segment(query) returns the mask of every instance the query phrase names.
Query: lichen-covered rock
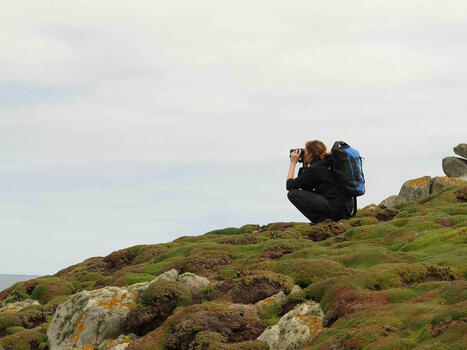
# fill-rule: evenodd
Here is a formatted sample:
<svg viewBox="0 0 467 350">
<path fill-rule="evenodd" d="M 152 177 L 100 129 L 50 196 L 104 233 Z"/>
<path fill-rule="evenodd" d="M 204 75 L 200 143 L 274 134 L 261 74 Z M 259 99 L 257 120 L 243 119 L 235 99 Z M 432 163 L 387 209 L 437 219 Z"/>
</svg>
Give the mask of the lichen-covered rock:
<svg viewBox="0 0 467 350">
<path fill-rule="evenodd" d="M 422 177 L 406 181 L 402 186 L 400 191 L 398 195 L 401 201 L 417 200 L 417 199 L 421 198 L 430 194 L 431 182 L 431 177 L 429 176 Z"/>
<path fill-rule="evenodd" d="M 210 283 L 209 279 L 202 277 L 190 272 L 186 272 L 186 273 L 179 275 L 178 279 L 177 280 L 181 283 L 185 285 L 191 292 L 194 296 L 200 295 L 200 294 L 204 288 L 208 286 Z"/>
<path fill-rule="evenodd" d="M 453 148 L 454 152 L 458 155 L 464 158 L 467 158 L 467 145 L 466 143 L 462 143 L 457 146 Z"/>
<path fill-rule="evenodd" d="M 302 291 L 302 289 L 299 285 L 295 284 L 290 292 L 290 295 L 293 294 L 297 293 L 301 291 Z"/>
<path fill-rule="evenodd" d="M 93 346 L 107 339 L 117 338 L 123 333 L 124 325 L 124 321 L 131 308 L 137 304 L 139 294 L 150 284 L 147 282 L 133 285 L 127 288 L 115 287 L 106 287 L 98 290 L 90 291 L 82 291 L 72 296 L 64 303 L 59 306 L 49 327 L 47 333 L 51 350 L 67 350 L 89 346 Z"/>
<path fill-rule="evenodd" d="M 452 185 L 466 185 L 467 181 L 461 178 L 457 178 L 445 176 L 441 176 L 439 177 L 435 177 L 432 179 L 431 192 L 432 193 L 437 193 L 441 191 L 444 187 Z"/>
<path fill-rule="evenodd" d="M 37 300 L 29 299 L 25 299 L 25 300 L 17 302 L 10 303 L 0 308 L 0 313 L 4 312 L 7 313 L 15 313 L 29 306 L 36 305 L 40 305 L 40 304 Z"/>
<path fill-rule="evenodd" d="M 431 177 L 429 176 L 422 177 L 406 181 L 402 186 L 398 195 L 396 196 L 391 196 L 382 201 L 379 206 L 386 208 L 390 208 L 407 201 L 413 201 L 419 199 L 428 195 L 431 193 Z"/>
<path fill-rule="evenodd" d="M 173 269 L 160 274 L 153 281 L 139 283 L 126 287 L 107 287 L 91 291 L 82 291 L 72 296 L 57 308 L 53 319 L 48 329 L 51 350 L 62 350 L 88 346 L 95 346 L 105 340 L 118 338 L 121 334 L 135 333 L 143 335 L 159 326 L 172 312 L 176 306 L 190 304 L 192 300 L 191 290 L 197 292 L 209 284 L 209 280 L 191 273 L 179 275 L 177 270 Z"/>
<path fill-rule="evenodd" d="M 378 205 L 382 208 L 391 208 L 398 204 L 400 202 L 399 197 L 398 195 L 392 195 L 381 201 L 382 202 Z"/>
<path fill-rule="evenodd" d="M 298 305 L 292 310 L 287 313 L 280 319 L 278 323 L 273 326 L 268 327 L 257 339 L 266 342 L 271 350 L 300 350 L 305 342 L 309 342 L 318 336 L 324 329 L 322 322 L 324 315 L 318 303 L 310 300 Z"/>
<path fill-rule="evenodd" d="M 282 291 L 279 292 L 265 299 L 259 301 L 254 304 L 258 306 L 259 306 L 276 304 L 280 302 L 285 299 L 285 293 Z"/>
<path fill-rule="evenodd" d="M 456 157 L 444 157 L 442 163 L 443 170 L 446 175 L 450 177 L 461 177 L 467 175 L 467 160 L 462 158 Z"/>
<path fill-rule="evenodd" d="M 97 348 L 97 350 L 122 350 L 126 349 L 131 342 L 135 339 L 138 338 L 134 335 L 122 335 L 115 339 L 109 339 L 102 342 L 101 342 Z"/>
</svg>

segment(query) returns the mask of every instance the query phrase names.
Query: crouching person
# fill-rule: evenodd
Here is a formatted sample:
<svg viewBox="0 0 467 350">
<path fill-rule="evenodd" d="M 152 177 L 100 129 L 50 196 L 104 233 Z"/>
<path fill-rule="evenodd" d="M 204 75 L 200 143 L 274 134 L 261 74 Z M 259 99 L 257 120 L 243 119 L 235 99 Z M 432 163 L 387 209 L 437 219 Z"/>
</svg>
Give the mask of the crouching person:
<svg viewBox="0 0 467 350">
<path fill-rule="evenodd" d="M 299 211 L 314 224 L 330 219 L 336 221 L 350 217 L 353 207 L 353 199 L 346 197 L 337 182 L 336 176 L 331 167 L 331 156 L 324 143 L 318 140 L 306 142 L 304 150 L 294 150 L 290 155 L 290 165 L 286 185 L 287 193 L 288 198 Z M 303 171 L 294 179 L 295 167 L 301 157 L 304 165 Z"/>
</svg>

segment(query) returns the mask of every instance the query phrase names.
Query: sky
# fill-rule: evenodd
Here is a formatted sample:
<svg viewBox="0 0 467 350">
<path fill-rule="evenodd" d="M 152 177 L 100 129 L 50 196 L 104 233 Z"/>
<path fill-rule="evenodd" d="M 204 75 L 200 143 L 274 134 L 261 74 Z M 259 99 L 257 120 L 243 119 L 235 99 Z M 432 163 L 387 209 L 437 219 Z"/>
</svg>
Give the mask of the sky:
<svg viewBox="0 0 467 350">
<path fill-rule="evenodd" d="M 109 252 L 135 245 L 168 242 L 180 236 L 197 235 L 219 228 L 284 221 L 307 221 L 287 199 L 285 185 L 289 163 L 289 148 L 302 147 L 307 140 L 320 139 L 330 148 L 335 140 L 344 140 L 363 155 L 367 194 L 359 198 L 359 207 L 378 202 L 398 191 L 405 180 L 426 175 L 443 176 L 441 162 L 458 143 L 465 142 L 467 99 L 467 3 L 462 0 L 403 0 L 301 1 L 251 0 L 149 1 L 143 0 L 55 1 L 17 0 L 3 3 L 0 18 L 0 219 L 1 238 L 0 273 L 49 274 L 93 256 L 106 256 Z"/>
</svg>

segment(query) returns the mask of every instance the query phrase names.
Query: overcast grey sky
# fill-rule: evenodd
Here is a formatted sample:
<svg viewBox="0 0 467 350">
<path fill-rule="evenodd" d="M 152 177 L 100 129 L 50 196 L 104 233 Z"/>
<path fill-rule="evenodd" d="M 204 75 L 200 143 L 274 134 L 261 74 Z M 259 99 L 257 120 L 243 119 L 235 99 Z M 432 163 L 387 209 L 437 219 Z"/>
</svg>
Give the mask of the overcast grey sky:
<svg viewBox="0 0 467 350">
<path fill-rule="evenodd" d="M 344 140 L 362 152 L 368 193 L 360 199 L 360 207 L 397 193 L 404 180 L 425 175 L 442 175 L 441 158 L 452 154 L 452 147 L 465 140 L 467 98 L 467 2 L 443 0 L 263 1 L 187 1 L 76 1 L 17 0 L 3 3 L 0 15 L 0 197 L 1 246 L 0 273 L 25 273 L 48 274 L 92 256 L 101 256 L 132 245 L 167 242 L 183 235 L 196 235 L 218 228 L 283 221 L 307 221 L 287 200 L 285 188 L 289 148 L 303 145 L 308 140 L 321 139 L 330 147 L 335 140 Z"/>
</svg>

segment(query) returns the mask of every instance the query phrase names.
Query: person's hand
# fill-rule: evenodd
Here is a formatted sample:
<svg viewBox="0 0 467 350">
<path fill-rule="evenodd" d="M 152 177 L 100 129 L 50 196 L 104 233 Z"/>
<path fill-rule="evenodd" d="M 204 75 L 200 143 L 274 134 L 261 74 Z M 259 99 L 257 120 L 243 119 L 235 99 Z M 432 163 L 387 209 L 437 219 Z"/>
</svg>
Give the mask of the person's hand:
<svg viewBox="0 0 467 350">
<path fill-rule="evenodd" d="M 301 151 L 297 149 L 293 151 L 290 155 L 290 162 L 296 164 L 299 160 Z"/>
</svg>

